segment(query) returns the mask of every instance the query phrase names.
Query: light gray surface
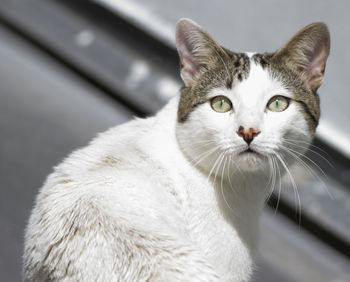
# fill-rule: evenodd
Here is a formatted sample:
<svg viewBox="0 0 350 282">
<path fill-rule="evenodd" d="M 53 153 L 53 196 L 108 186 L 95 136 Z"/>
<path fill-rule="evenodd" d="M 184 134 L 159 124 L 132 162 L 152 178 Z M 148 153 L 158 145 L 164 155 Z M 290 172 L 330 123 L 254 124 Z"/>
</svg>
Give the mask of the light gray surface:
<svg viewBox="0 0 350 282">
<path fill-rule="evenodd" d="M 258 268 L 254 281 L 294 281 L 317 282 L 348 282 L 350 275 L 350 263 L 347 259 L 319 241 L 314 237 L 303 230 L 293 223 L 287 220 L 282 216 L 273 212 L 270 208 L 266 208 L 261 218 L 260 253 Z M 276 280 L 276 274 L 268 275 L 269 269 L 274 269 L 277 273 L 284 274 Z M 259 264 L 264 267 L 259 272 Z"/>
<path fill-rule="evenodd" d="M 221 0 L 217 1 L 207 0 L 180 0 L 176 1 L 170 0 L 121 0 L 117 1 L 109 0 L 95 0 L 96 2 L 105 3 L 137 21 L 145 29 L 149 29 L 153 34 L 166 38 L 170 45 L 174 40 L 174 27 L 179 18 L 185 17 L 193 19 L 209 32 L 220 44 L 234 51 L 245 51 L 270 52 L 276 50 L 284 44 L 301 28 L 313 22 L 322 21 L 328 25 L 331 33 L 331 54 L 327 64 L 325 79 L 319 91 L 322 111 L 321 122 L 318 132 L 325 141 L 338 148 L 350 158 L 350 115 L 348 109 L 350 102 L 350 95 L 348 95 L 348 67 L 350 63 L 350 53 L 348 49 L 350 42 L 350 20 L 349 16 L 350 2 L 345 0 L 334 1 L 320 0 L 301 0 L 291 1 L 277 0 L 255 1 L 251 0 L 243 1 Z"/>
</svg>

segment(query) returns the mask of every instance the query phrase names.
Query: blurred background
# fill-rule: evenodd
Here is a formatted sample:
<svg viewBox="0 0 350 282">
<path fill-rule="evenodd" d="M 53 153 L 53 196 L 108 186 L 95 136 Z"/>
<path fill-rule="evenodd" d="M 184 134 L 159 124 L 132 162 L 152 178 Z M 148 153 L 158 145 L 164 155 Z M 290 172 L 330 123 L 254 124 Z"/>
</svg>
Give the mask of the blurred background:
<svg viewBox="0 0 350 282">
<path fill-rule="evenodd" d="M 273 51 L 280 47 L 302 27 L 317 20 L 328 24 L 331 34 L 331 54 L 328 61 L 324 82 L 319 92 L 321 98 L 322 116 L 315 141 L 307 155 L 293 170 L 301 201 L 301 214 L 289 179 L 283 179 L 280 201 L 277 200 L 278 188 L 270 199 L 262 217 L 260 251 L 254 281 L 350 281 L 350 112 L 350 97 L 348 91 L 350 56 L 350 21 L 349 17 L 350 1 L 288 1 L 268 0 L 264 1 L 204 0 L 94 0 L 56 0 L 0 0 L 0 269 L 1 281 L 21 281 L 21 261 L 24 229 L 37 192 L 54 165 L 58 164 L 71 151 L 87 144 L 97 133 L 129 120 L 135 116 L 148 116 L 160 109 L 181 87 L 174 37 L 175 24 L 180 17 L 188 17 L 198 22 L 222 45 L 234 51 Z"/>
</svg>

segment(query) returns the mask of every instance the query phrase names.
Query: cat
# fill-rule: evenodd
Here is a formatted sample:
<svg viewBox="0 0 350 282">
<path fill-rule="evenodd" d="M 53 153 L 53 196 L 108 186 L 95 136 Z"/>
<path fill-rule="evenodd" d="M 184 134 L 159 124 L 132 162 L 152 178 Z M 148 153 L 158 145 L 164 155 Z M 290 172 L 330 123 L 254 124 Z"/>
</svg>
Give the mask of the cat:
<svg viewBox="0 0 350 282">
<path fill-rule="evenodd" d="M 302 29 L 280 49 L 273 53 L 234 53 L 222 47 L 196 23 L 188 19 L 181 19 L 176 26 L 176 44 L 180 60 L 180 71 L 184 84 L 179 96 L 174 98 L 154 116 L 144 119 L 138 118 L 102 133 L 87 146 L 74 152 L 55 168 L 38 194 L 25 234 L 24 269 L 24 281 L 249 281 L 253 271 L 258 239 L 259 215 L 272 187 L 271 177 L 278 166 L 287 169 L 294 159 L 291 149 L 300 156 L 306 150 L 294 142 L 310 143 L 318 123 L 320 112 L 317 90 L 321 84 L 330 48 L 330 38 L 327 26 L 322 23 L 314 23 Z"/>
</svg>

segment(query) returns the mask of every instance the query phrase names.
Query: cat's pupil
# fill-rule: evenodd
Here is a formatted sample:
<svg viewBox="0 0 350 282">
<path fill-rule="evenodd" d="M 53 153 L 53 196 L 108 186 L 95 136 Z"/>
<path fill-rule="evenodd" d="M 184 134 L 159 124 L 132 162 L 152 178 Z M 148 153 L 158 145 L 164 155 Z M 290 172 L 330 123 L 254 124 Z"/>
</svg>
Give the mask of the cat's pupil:
<svg viewBox="0 0 350 282">
<path fill-rule="evenodd" d="M 220 108 L 223 108 L 224 102 L 224 100 L 222 98 L 220 101 Z"/>
<path fill-rule="evenodd" d="M 276 108 L 279 108 L 279 101 L 280 100 L 276 99 L 275 104 Z"/>
</svg>

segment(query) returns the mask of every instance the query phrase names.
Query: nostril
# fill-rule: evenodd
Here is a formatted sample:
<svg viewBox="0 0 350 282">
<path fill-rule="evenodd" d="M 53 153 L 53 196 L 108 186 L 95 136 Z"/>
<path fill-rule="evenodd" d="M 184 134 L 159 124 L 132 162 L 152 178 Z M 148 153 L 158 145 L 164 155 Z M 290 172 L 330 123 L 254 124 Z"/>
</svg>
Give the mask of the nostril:
<svg viewBox="0 0 350 282">
<path fill-rule="evenodd" d="M 247 144 L 250 145 L 250 144 L 256 136 L 258 136 L 261 132 L 250 127 L 248 131 L 245 131 L 243 126 L 239 126 L 237 133 L 240 137 L 242 137 Z"/>
<path fill-rule="evenodd" d="M 252 128 L 249 129 L 253 138 L 259 135 L 261 132 L 256 130 Z"/>
<path fill-rule="evenodd" d="M 237 133 L 239 136 L 244 138 L 245 134 L 244 127 L 243 126 L 239 126 Z"/>
</svg>

